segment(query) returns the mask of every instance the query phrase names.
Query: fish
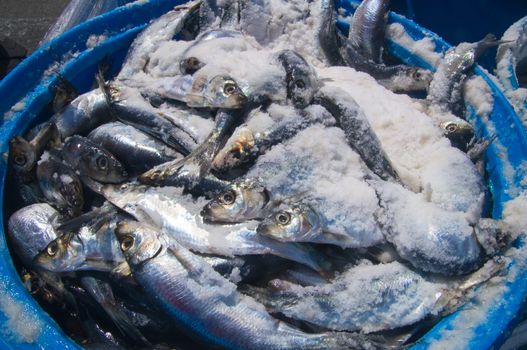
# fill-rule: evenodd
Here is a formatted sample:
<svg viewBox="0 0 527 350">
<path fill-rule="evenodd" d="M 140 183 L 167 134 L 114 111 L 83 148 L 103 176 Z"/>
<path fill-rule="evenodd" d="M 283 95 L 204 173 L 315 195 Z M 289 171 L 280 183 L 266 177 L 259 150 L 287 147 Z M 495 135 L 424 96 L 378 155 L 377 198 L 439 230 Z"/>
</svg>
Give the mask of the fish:
<svg viewBox="0 0 527 350">
<path fill-rule="evenodd" d="M 335 120 L 331 114 L 325 109 L 318 105 L 311 105 L 302 110 L 280 111 L 278 113 L 272 112 L 273 104 L 267 108 L 267 113 L 260 110 L 256 110 L 250 113 L 247 122 L 236 128 L 224 147 L 218 154 L 212 164 L 214 169 L 223 173 L 250 164 L 272 147 L 293 138 L 297 133 L 313 124 L 320 123 L 327 126 L 331 126 L 335 124 Z M 265 122 L 268 117 L 273 121 L 271 123 Z M 263 123 L 264 128 L 260 127 Z"/>
<path fill-rule="evenodd" d="M 61 212 L 70 217 L 76 216 L 80 214 L 84 204 L 84 197 L 82 184 L 79 177 L 72 168 L 62 162 L 54 156 L 49 156 L 45 159 L 41 159 L 37 166 L 37 177 L 40 188 L 47 201 Z"/>
<path fill-rule="evenodd" d="M 211 222 L 236 223 L 254 219 L 259 219 L 265 217 L 265 213 L 269 210 L 268 208 L 271 204 L 271 196 L 268 190 L 261 184 L 255 181 L 243 181 L 241 182 L 235 182 L 228 190 L 221 193 L 206 204 L 201 211 L 200 214 L 206 221 Z"/>
<path fill-rule="evenodd" d="M 349 34 L 349 39 L 351 43 L 363 57 L 376 63 L 382 63 L 383 46 L 388 17 L 390 2 L 389 0 L 365 0 L 357 7 L 351 20 Z"/>
<path fill-rule="evenodd" d="M 101 192 L 107 200 L 139 221 L 148 223 L 156 228 L 163 229 L 170 237 L 194 252 L 205 254 L 212 254 L 226 256 L 272 254 L 306 265 L 317 271 L 324 271 L 328 267 L 324 257 L 308 246 L 304 246 L 296 244 L 285 244 L 260 236 L 256 232 L 256 222 L 247 222 L 242 224 L 223 226 L 207 224 L 201 219 L 199 212 L 203 204 L 203 200 L 196 202 L 188 195 L 183 195 L 181 189 L 170 187 L 151 187 L 130 183 L 119 186 L 111 185 L 104 185 Z"/>
<path fill-rule="evenodd" d="M 158 185 L 172 185 L 178 183 L 177 179 L 181 173 L 186 177 L 190 177 L 191 182 L 199 183 L 205 176 L 209 174 L 213 161 L 221 147 L 225 142 L 233 125 L 241 118 L 241 115 L 235 111 L 227 110 L 219 110 L 216 114 L 215 127 L 209 134 L 202 143 L 183 159 L 177 159 L 154 167 L 143 174 L 139 177 L 139 181 L 146 181 L 151 184 L 153 175 Z"/>
<path fill-rule="evenodd" d="M 345 133 L 348 145 L 356 151 L 367 165 L 376 175 L 385 180 L 392 179 L 390 180 L 400 181 L 399 177 L 383 148 L 381 143 L 377 136 L 371 127 L 367 118 L 353 98 L 344 91 L 338 88 L 324 86 L 319 90 L 315 96 L 315 103 L 319 104 L 328 110 L 333 116 L 337 122 L 337 124 Z"/>
<path fill-rule="evenodd" d="M 328 333 L 314 334 L 305 333 L 271 317 L 260 304 L 238 292 L 235 285 L 221 276 L 206 262 L 177 243 L 171 241 L 161 232 L 134 222 L 123 222 L 117 227 L 116 234 L 121 244 L 121 248 L 134 273 L 135 278 L 147 293 L 180 325 L 184 327 L 203 343 L 223 348 L 234 349 L 316 349 L 375 348 L 374 344 L 361 334 Z"/>
<path fill-rule="evenodd" d="M 79 280 L 80 284 L 85 290 L 103 309 L 122 334 L 122 335 L 127 336 L 134 341 L 142 343 L 146 346 L 151 347 L 151 344 L 133 323 L 133 320 L 129 317 L 125 311 L 118 303 L 114 296 L 111 285 L 109 283 L 91 276 L 82 276 Z"/>
<path fill-rule="evenodd" d="M 120 162 L 109 152 L 88 139 L 78 135 L 74 135 L 65 140 L 61 153 L 64 160 L 72 167 L 79 171 L 81 176 L 87 176 L 97 181 L 104 183 L 121 183 L 128 179 L 128 173 Z"/>
<path fill-rule="evenodd" d="M 198 71 L 192 75 L 188 74 L 174 77 L 162 77 L 157 79 L 147 87 L 142 89 L 142 93 L 150 98 L 165 100 L 173 100 L 183 102 L 189 107 L 200 108 L 225 108 L 236 109 L 244 107 L 247 103 L 248 99 L 235 80 L 228 75 L 215 75 L 211 77 Z"/>
<path fill-rule="evenodd" d="M 11 139 L 9 143 L 9 151 L 8 160 L 9 164 L 15 171 L 18 177 L 23 177 L 24 179 L 28 179 L 32 177 L 31 171 L 34 169 L 38 159 L 40 158 L 49 142 L 50 142 L 57 131 L 56 126 L 53 122 L 48 121 L 42 124 L 39 128 L 39 130 L 34 132 L 29 141 L 22 137 L 16 136 Z"/>
<path fill-rule="evenodd" d="M 332 232 L 328 231 L 328 219 L 319 211 L 314 208 L 324 208 L 323 203 L 311 199 L 308 203 L 301 201 L 279 205 L 259 224 L 257 230 L 258 234 L 283 242 L 304 242 L 330 244 L 336 245 L 345 248 L 362 248 L 376 245 L 384 242 L 384 238 L 379 227 L 372 231 L 365 232 L 351 224 L 349 229 L 341 232 L 336 231 Z"/>
<path fill-rule="evenodd" d="M 467 152 L 469 144 L 474 137 L 474 129 L 471 124 L 461 119 L 457 119 L 455 120 L 446 121 L 440 123 L 440 127 L 443 132 L 444 136 L 448 138 L 451 142 L 452 146 L 457 148 L 464 152 Z"/>
<path fill-rule="evenodd" d="M 417 194 L 411 192 L 396 184 L 388 182 L 380 183 L 374 180 L 370 180 L 376 191 L 382 211 L 375 217 L 383 229 L 386 240 L 392 244 L 400 257 L 420 271 L 435 273 L 450 276 L 463 275 L 474 271 L 482 265 L 485 260 L 485 253 L 475 233 L 474 224 L 470 222 L 465 212 L 445 210 L 436 204 L 425 200 Z"/>
<path fill-rule="evenodd" d="M 147 134 L 142 132 L 131 126 L 118 122 L 103 124 L 94 130 L 88 135 L 88 139 L 104 148 L 114 155 L 123 164 L 124 168 L 128 171 L 130 176 L 135 176 L 145 172 L 155 166 L 176 159 L 183 159 L 182 155 L 168 146 Z"/>
<path fill-rule="evenodd" d="M 69 272 L 86 270 L 91 271 L 95 271 L 112 272 L 122 265 L 125 261 L 113 232 L 118 221 L 124 220 L 128 217 L 117 213 L 114 209 L 104 209 L 97 211 L 101 214 L 94 218 L 88 216 L 85 223 L 77 230 L 66 232 L 61 235 L 49 243 L 46 248 L 39 253 L 33 260 L 33 264 L 41 269 L 53 272 Z"/>
<path fill-rule="evenodd" d="M 421 275 L 402 263 L 396 262 L 375 265 L 363 264 L 351 267 L 329 282 L 305 286 L 293 284 L 279 284 L 273 281 L 273 285 L 286 288 L 258 289 L 248 292 L 265 305 L 270 312 L 282 314 L 289 318 L 304 321 L 326 329 L 341 331 L 355 331 L 360 330 L 365 333 L 385 331 L 415 324 L 429 317 L 443 316 L 452 313 L 467 301 L 471 292 L 474 288 L 498 273 L 505 267 L 504 261 L 490 260 L 486 265 L 471 275 L 447 280 Z"/>
<path fill-rule="evenodd" d="M 462 118 L 459 112 L 462 102 L 462 88 L 464 83 L 477 59 L 489 48 L 499 45 L 500 41 L 492 34 L 487 34 L 483 39 L 475 43 L 461 43 L 447 51 L 438 66 L 431 82 L 426 99 L 429 104 L 429 109 L 434 108 L 444 113 L 453 112 Z"/>
<path fill-rule="evenodd" d="M 357 227 L 355 220 L 350 225 L 331 225 L 331 220 L 337 221 L 342 218 L 335 218 L 315 208 L 325 208 L 324 201 L 318 201 L 315 199 L 310 199 L 308 204 L 306 200 L 285 204 L 281 204 L 272 210 L 258 226 L 256 230 L 258 234 L 275 239 L 281 242 L 307 242 L 314 243 L 333 244 L 343 248 L 363 248 L 377 245 L 385 241 L 381 229 L 378 225 L 363 227 Z M 370 215 L 376 215 L 375 211 Z M 333 226 L 333 231 L 329 228 Z"/>
<path fill-rule="evenodd" d="M 161 141 L 167 145 L 173 148 L 178 152 L 187 155 L 196 147 L 196 141 L 195 136 L 190 133 L 185 126 L 178 123 L 176 118 L 168 118 L 163 112 L 158 109 L 153 107 L 141 94 L 139 90 L 121 85 L 112 84 L 108 85 L 106 83 L 99 81 L 100 88 L 103 92 L 113 116 L 119 121 L 125 124 L 132 126 L 145 133 Z"/>
<path fill-rule="evenodd" d="M 31 267 L 34 257 L 48 245 L 52 241 L 58 237 L 59 233 L 56 229 L 62 219 L 60 213 L 47 203 L 36 203 L 22 208 L 14 212 L 9 218 L 7 229 L 9 240 L 12 244 L 15 252 L 17 256 L 25 266 Z"/>
<path fill-rule="evenodd" d="M 162 43 L 173 39 L 184 27 L 200 8 L 202 1 L 191 1 L 177 6 L 172 10 L 163 15 L 154 21 L 141 32 L 133 42 L 128 52 L 122 67 L 116 79 L 122 82 L 135 79 L 137 74 L 143 71 L 149 60 L 150 54 Z"/>
<path fill-rule="evenodd" d="M 287 92 L 287 96 L 296 108 L 304 108 L 311 104 L 315 93 L 320 84 L 317 79 L 315 71 L 306 61 L 301 55 L 291 50 L 283 50 L 278 55 L 278 59 L 282 64 L 286 72 Z"/>
<path fill-rule="evenodd" d="M 330 66 L 341 66 L 345 65 L 345 61 L 339 48 L 340 44 L 337 32 L 336 24 L 337 20 L 337 14 L 334 1 L 330 0 L 321 0 L 320 3 L 321 17 L 321 21 L 318 27 L 317 34 L 317 40 L 321 50 Z"/>
<path fill-rule="evenodd" d="M 101 91 L 96 89 L 80 95 L 64 108 L 60 114 L 55 114 L 52 119 L 56 126 L 61 140 L 65 140 L 66 138 L 76 134 L 80 135 L 87 134 L 96 127 L 112 120 L 112 115 L 105 97 Z"/>
<path fill-rule="evenodd" d="M 380 63 L 376 63 L 362 56 L 357 50 L 343 35 L 339 33 L 341 44 L 340 49 L 341 55 L 346 65 L 360 71 L 367 73 L 377 80 L 379 84 L 394 92 L 402 92 L 423 91 L 427 90 L 433 78 L 434 73 L 429 70 L 419 67 L 409 66 L 402 64 L 390 66 Z"/>
</svg>

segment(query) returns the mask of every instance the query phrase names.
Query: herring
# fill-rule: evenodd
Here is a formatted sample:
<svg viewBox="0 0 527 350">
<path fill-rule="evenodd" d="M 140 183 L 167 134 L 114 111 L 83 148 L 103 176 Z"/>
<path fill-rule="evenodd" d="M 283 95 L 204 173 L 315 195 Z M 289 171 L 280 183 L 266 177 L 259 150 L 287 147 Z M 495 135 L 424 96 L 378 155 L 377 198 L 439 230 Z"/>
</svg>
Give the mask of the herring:
<svg viewBox="0 0 527 350">
<path fill-rule="evenodd" d="M 304 108 L 311 104 L 315 93 L 319 86 L 315 71 L 306 61 L 301 55 L 291 50 L 284 50 L 278 54 L 278 59 L 282 64 L 286 72 L 287 92 L 288 97 L 296 108 Z"/>
<path fill-rule="evenodd" d="M 50 155 L 47 159 L 39 161 L 37 168 L 37 177 L 40 188 L 47 201 L 61 212 L 70 217 L 79 215 L 84 204 L 84 199 L 83 188 L 79 177 L 74 170 L 57 159 Z"/>
<path fill-rule="evenodd" d="M 65 140 L 62 150 L 62 154 L 65 161 L 72 167 L 78 170 L 82 176 L 87 176 L 97 181 L 105 183 L 121 183 L 128 179 L 128 174 L 122 165 L 111 153 L 97 145 L 88 139 L 80 136 L 75 135 Z"/>
<path fill-rule="evenodd" d="M 349 39 L 352 45 L 357 48 L 358 52 L 367 59 L 380 64 L 382 61 L 383 46 L 388 17 L 390 0 L 365 0 L 360 3 L 353 16 L 351 22 L 349 34 Z"/>
<path fill-rule="evenodd" d="M 121 244 L 121 248 L 134 273 L 135 278 L 144 289 L 176 322 L 190 331 L 205 344 L 227 349 L 320 349 L 377 348 L 376 344 L 359 334 L 326 333 L 314 334 L 305 333 L 271 317 L 260 304 L 238 292 L 235 285 L 214 271 L 208 263 L 179 244 L 169 239 L 164 233 L 134 222 L 124 222 L 117 227 L 116 234 Z"/>
<path fill-rule="evenodd" d="M 114 155 L 124 166 L 129 171 L 131 176 L 135 176 L 148 170 L 157 165 L 176 159 L 182 159 L 182 155 L 177 152 L 160 141 L 144 133 L 129 125 L 124 124 L 120 122 L 114 122 L 99 126 L 87 136 L 90 140 L 100 145 Z"/>
</svg>

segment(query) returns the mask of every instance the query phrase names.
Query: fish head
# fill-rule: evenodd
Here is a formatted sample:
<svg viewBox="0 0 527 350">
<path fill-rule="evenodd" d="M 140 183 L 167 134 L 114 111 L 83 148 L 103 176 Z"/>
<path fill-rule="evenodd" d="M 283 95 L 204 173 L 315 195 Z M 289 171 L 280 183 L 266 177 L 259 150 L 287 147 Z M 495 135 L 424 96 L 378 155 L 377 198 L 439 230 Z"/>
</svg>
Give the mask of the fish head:
<svg viewBox="0 0 527 350">
<path fill-rule="evenodd" d="M 191 75 L 193 74 L 204 66 L 205 64 L 200 60 L 196 57 L 191 56 L 181 60 L 179 64 L 181 73 L 183 74 L 187 74 Z"/>
<path fill-rule="evenodd" d="M 433 78 L 433 72 L 429 70 L 418 67 L 414 67 L 406 71 L 408 77 L 412 83 L 411 84 L 414 90 L 427 90 Z"/>
<path fill-rule="evenodd" d="M 36 157 L 36 153 L 34 148 L 28 141 L 21 137 L 15 136 L 10 140 L 9 145 L 9 161 L 12 166 L 17 174 L 26 174 L 30 172 L 35 165 L 37 160 Z"/>
<path fill-rule="evenodd" d="M 75 267 L 80 266 L 84 260 L 82 252 L 82 241 L 73 239 L 74 235 L 73 233 L 67 233 L 52 241 L 34 258 L 33 265 L 38 268 L 54 272 L 62 272 L 75 270 Z"/>
<path fill-rule="evenodd" d="M 262 217 L 270 200 L 270 195 L 267 189 L 256 182 L 248 181 L 249 182 L 236 183 L 227 190 L 217 196 L 204 206 L 201 212 L 202 217 L 207 221 L 216 222 L 228 222 L 232 223 L 241 222 Z"/>
<path fill-rule="evenodd" d="M 219 108 L 242 108 L 248 101 L 248 99 L 234 79 L 228 76 L 222 75 L 216 75 L 207 84 L 207 86 L 204 92 L 205 96 L 204 96 L 210 107 Z"/>
<path fill-rule="evenodd" d="M 119 183 L 123 182 L 127 179 L 128 175 L 122 164 L 109 152 L 101 148 L 86 138 L 78 136 L 72 136 L 65 141 L 63 148 L 63 153 L 68 161 L 70 158 L 72 162 L 79 162 L 79 170 L 85 175 L 97 181 L 104 183 Z"/>
<path fill-rule="evenodd" d="M 311 104 L 316 90 L 316 83 L 313 76 L 311 76 L 302 71 L 297 71 L 293 70 L 292 78 L 287 82 L 288 95 L 296 108 L 304 108 Z"/>
<path fill-rule="evenodd" d="M 227 144 L 223 148 L 216 156 L 212 164 L 215 170 L 224 171 L 235 168 L 253 159 L 255 155 L 255 145 L 256 143 L 254 133 L 248 128 L 242 128 L 237 130 L 235 136 L 228 140 Z"/>
<path fill-rule="evenodd" d="M 115 230 L 115 235 L 119 241 L 121 250 L 127 261 L 132 267 L 137 266 L 157 256 L 163 248 L 162 242 L 159 238 L 159 233 L 148 226 L 135 221 L 127 220 L 118 223 Z"/>
<path fill-rule="evenodd" d="M 474 129 L 471 124 L 461 119 L 457 120 L 453 120 L 440 123 L 440 127 L 443 131 L 444 136 L 449 139 L 453 147 L 456 147 L 462 150 L 466 150 L 470 142 L 474 136 Z"/>
<path fill-rule="evenodd" d="M 257 229 L 257 233 L 283 242 L 302 242 L 304 237 L 308 236 L 312 232 L 319 227 L 320 218 L 318 214 L 311 206 L 300 203 L 289 205 L 280 205 L 274 212 L 261 222 Z"/>
</svg>

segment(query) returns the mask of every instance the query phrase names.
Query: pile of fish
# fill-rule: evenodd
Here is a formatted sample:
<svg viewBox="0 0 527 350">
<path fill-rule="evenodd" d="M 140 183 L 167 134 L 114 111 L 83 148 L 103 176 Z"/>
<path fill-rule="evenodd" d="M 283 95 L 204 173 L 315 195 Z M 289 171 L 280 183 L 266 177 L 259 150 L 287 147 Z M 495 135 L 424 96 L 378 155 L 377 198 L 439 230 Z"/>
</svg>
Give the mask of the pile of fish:
<svg viewBox="0 0 527 350">
<path fill-rule="evenodd" d="M 336 29 L 337 12 L 332 1 L 224 1 L 204 0 L 182 4 L 151 23 L 134 41 L 118 75 L 109 81 L 101 64 L 93 90 L 77 96 L 65 80 L 56 91 L 54 117 L 10 141 L 9 160 L 11 196 L 8 235 L 11 251 L 26 286 L 77 342 L 91 348 L 190 348 L 195 345 L 231 349 L 369 349 L 401 347 L 417 339 L 438 320 L 467 301 L 472 290 L 500 272 L 504 265 L 500 255 L 516 235 L 504 222 L 482 217 L 487 194 L 482 154 L 493 139 L 476 139 L 471 125 L 464 120 L 463 86 L 479 54 L 500 42 L 490 35 L 476 43 L 464 43 L 446 52 L 435 73 L 403 64 L 393 65 L 383 48 L 389 0 L 364 0 L 354 13 L 348 37 Z M 428 170 L 440 175 L 425 188 L 412 188 L 398 171 L 362 109 L 346 89 L 319 75 L 321 67 L 346 66 L 375 78 L 384 88 L 400 93 L 427 92 L 420 102 L 449 155 Z"/>
</svg>

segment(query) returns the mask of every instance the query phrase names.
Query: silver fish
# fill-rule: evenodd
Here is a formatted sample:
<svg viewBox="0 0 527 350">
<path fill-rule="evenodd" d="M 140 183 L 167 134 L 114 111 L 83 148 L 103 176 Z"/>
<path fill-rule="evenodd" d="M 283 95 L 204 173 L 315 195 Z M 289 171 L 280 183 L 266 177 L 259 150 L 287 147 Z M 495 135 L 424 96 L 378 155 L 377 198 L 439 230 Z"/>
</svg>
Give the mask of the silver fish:
<svg viewBox="0 0 527 350">
<path fill-rule="evenodd" d="M 135 278 L 144 289 L 176 322 L 190 331 L 206 344 L 231 349 L 315 349 L 376 348 L 366 337 L 356 334 L 328 333 L 308 334 L 291 327 L 271 317 L 260 304 L 238 292 L 235 285 L 221 276 L 206 262 L 177 243 L 173 242 L 163 233 L 133 222 L 127 222 L 119 225 L 116 232 L 126 258 L 133 270 Z"/>
<path fill-rule="evenodd" d="M 19 210 L 12 214 L 7 225 L 9 238 L 14 247 L 16 254 L 26 266 L 30 267 L 34 257 L 48 245 L 52 241 L 60 235 L 55 228 L 59 223 L 61 217 L 58 211 L 46 203 L 39 203 L 27 206 Z"/>
<path fill-rule="evenodd" d="M 54 206 L 60 211 L 71 217 L 79 215 L 84 204 L 84 198 L 82 185 L 78 176 L 75 171 L 54 157 L 50 156 L 47 159 L 39 161 L 37 168 L 37 178 L 42 192 L 48 202 Z"/>
<path fill-rule="evenodd" d="M 171 11 L 163 15 L 154 21 L 144 30 L 143 30 L 133 42 L 117 79 L 123 81 L 134 78 L 137 73 L 141 72 L 148 63 L 150 55 L 162 42 L 172 40 L 173 37 L 180 32 L 191 17 L 199 8 L 202 1 L 193 1 L 177 6 Z"/>
<path fill-rule="evenodd" d="M 291 50 L 284 50 L 278 54 L 278 59 L 282 64 L 286 72 L 287 92 L 288 97 L 296 108 L 304 108 L 311 104 L 314 95 L 320 84 L 317 79 L 315 71 L 306 61 L 301 55 Z"/>
<path fill-rule="evenodd" d="M 48 244 L 46 248 L 39 253 L 34 259 L 33 264 L 42 269 L 53 272 L 68 272 L 85 270 L 111 272 L 124 263 L 125 261 L 113 232 L 117 223 L 118 222 L 127 218 L 126 216 L 118 215 L 113 211 L 89 221 L 78 230 L 64 233 Z M 115 217 L 108 217 L 111 215 Z"/>
<path fill-rule="evenodd" d="M 338 88 L 333 88 L 325 86 L 319 90 L 315 98 L 315 102 L 323 106 L 333 115 L 337 122 L 337 124 L 344 132 L 349 145 L 360 155 L 362 159 L 375 174 L 385 180 L 389 179 L 400 180 L 381 144 L 378 138 L 361 109 L 352 97 L 342 90 Z"/>
<path fill-rule="evenodd" d="M 112 117 L 107 102 L 103 93 L 98 90 L 93 90 L 79 96 L 68 105 L 61 113 L 54 116 L 53 120 L 56 125 L 61 138 L 63 140 L 70 136 L 77 134 L 86 134 L 99 125 L 111 121 Z"/>
<path fill-rule="evenodd" d="M 80 172 L 81 176 L 87 176 L 97 181 L 104 183 L 120 183 L 125 181 L 129 177 L 123 166 L 111 153 L 97 145 L 88 139 L 77 135 L 75 135 L 65 140 L 62 150 L 62 155 L 64 160 L 72 167 Z"/>
<path fill-rule="evenodd" d="M 329 232 L 328 229 L 329 224 L 328 219 L 323 215 L 323 211 L 319 211 L 313 208 L 324 208 L 323 203 L 311 199 L 309 203 L 297 202 L 289 204 L 282 204 L 273 210 L 259 225 L 257 229 L 257 233 L 283 242 L 305 242 L 331 244 L 337 245 L 343 248 L 352 248 L 372 246 L 383 242 L 384 238 L 379 227 L 376 230 L 365 232 L 359 227 L 350 226 L 347 230 L 340 232 Z"/>
<path fill-rule="evenodd" d="M 148 170 L 157 165 L 176 159 L 182 159 L 182 155 L 177 152 L 163 143 L 131 126 L 118 122 L 103 124 L 88 135 L 89 139 L 111 152 L 124 166 L 129 171 L 131 176 L 135 176 Z"/>
<path fill-rule="evenodd" d="M 483 261 L 485 254 L 476 234 L 473 225 L 467 218 L 465 213 L 458 211 L 448 211 L 433 203 L 428 202 L 418 195 L 396 184 L 386 182 L 374 184 L 383 211 L 376 217 L 382 227 L 386 240 L 393 244 L 398 254 L 416 268 L 420 270 L 447 275 L 459 275 L 474 271 Z"/>
<path fill-rule="evenodd" d="M 491 260 L 478 271 L 471 275 L 460 278 L 444 280 L 422 276 L 399 262 L 394 262 L 386 264 L 353 266 L 330 282 L 304 287 L 292 284 L 279 284 L 286 289 L 279 290 L 255 291 L 256 299 L 264 303 L 270 311 L 281 313 L 290 318 L 305 321 L 327 329 L 343 331 L 361 331 L 367 333 L 393 329 L 413 324 L 422 320 L 431 315 L 445 315 L 454 311 L 468 300 L 474 287 L 486 281 L 500 271 L 505 266 L 504 262 Z"/>
<path fill-rule="evenodd" d="M 309 266 L 318 271 L 324 270 L 326 263 L 320 255 L 308 247 L 294 244 L 284 244 L 268 238 L 260 236 L 256 233 L 256 222 L 250 222 L 236 225 L 222 226 L 204 223 L 199 213 L 204 201 L 195 202 L 188 196 L 181 194 L 181 189 L 166 187 L 157 188 L 131 184 L 125 184 L 120 186 L 106 185 L 102 188 L 102 193 L 108 201 L 125 211 L 139 221 L 148 223 L 166 232 L 170 237 L 191 250 L 200 253 L 228 256 L 241 255 L 254 255 L 273 254 Z"/>
<path fill-rule="evenodd" d="M 218 75 L 211 77 L 198 72 L 192 75 L 186 75 L 174 77 L 167 77 L 156 79 L 154 83 L 142 90 L 143 94 L 151 98 L 167 100 L 174 100 L 184 102 L 190 107 L 206 108 L 230 108 L 232 109 L 241 108 L 249 101 L 235 80 L 229 76 L 225 75 Z"/>
<path fill-rule="evenodd" d="M 204 206 L 200 214 L 206 220 L 212 222 L 229 222 L 231 223 L 242 222 L 253 219 L 263 218 L 268 209 L 271 199 L 269 191 L 262 185 L 254 181 L 235 182 L 228 190 L 221 193 Z"/>
<path fill-rule="evenodd" d="M 216 115 L 216 123 L 215 127 L 202 143 L 183 159 L 174 160 L 157 166 L 144 173 L 139 177 L 139 181 L 152 184 L 154 182 L 158 185 L 173 185 L 178 183 L 178 178 L 182 175 L 186 177 L 190 177 L 191 182 L 198 183 L 208 174 L 214 159 L 219 151 L 221 145 L 225 143 L 228 133 L 232 126 L 241 116 L 236 111 L 224 110 L 219 110 Z"/>
<path fill-rule="evenodd" d="M 377 63 L 382 63 L 382 58 L 383 46 L 388 17 L 388 13 L 390 4 L 390 0 L 365 0 L 360 3 L 352 18 L 349 34 L 349 39 L 351 42 L 364 57 Z"/>
<path fill-rule="evenodd" d="M 461 43 L 447 51 L 444 57 L 433 76 L 427 96 L 427 100 L 431 107 L 437 108 L 443 112 L 458 112 L 459 107 L 462 103 L 462 88 L 471 68 L 472 68 L 478 58 L 488 49 L 501 43 L 491 34 L 489 34 L 481 40 L 475 43 Z"/>
</svg>

